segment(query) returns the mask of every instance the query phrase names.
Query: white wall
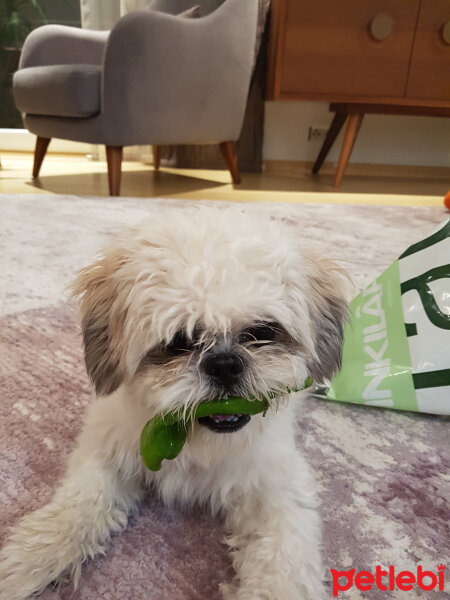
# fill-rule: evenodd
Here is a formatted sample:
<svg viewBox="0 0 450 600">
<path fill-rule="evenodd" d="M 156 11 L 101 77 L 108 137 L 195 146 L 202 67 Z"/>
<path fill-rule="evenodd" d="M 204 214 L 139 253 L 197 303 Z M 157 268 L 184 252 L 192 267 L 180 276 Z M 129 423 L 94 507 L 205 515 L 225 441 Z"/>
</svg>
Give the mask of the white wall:
<svg viewBox="0 0 450 600">
<path fill-rule="evenodd" d="M 368 115 L 364 119 L 351 158 L 351 162 L 364 163 L 433 166 L 450 167 L 450 118 Z M 327 103 L 277 101 L 266 103 L 265 134 L 263 153 L 264 159 L 273 160 L 314 161 L 322 142 L 308 142 L 308 126 L 329 126 L 333 115 L 329 112 Z M 342 140 L 342 131 L 326 161 L 336 161 Z"/>
</svg>

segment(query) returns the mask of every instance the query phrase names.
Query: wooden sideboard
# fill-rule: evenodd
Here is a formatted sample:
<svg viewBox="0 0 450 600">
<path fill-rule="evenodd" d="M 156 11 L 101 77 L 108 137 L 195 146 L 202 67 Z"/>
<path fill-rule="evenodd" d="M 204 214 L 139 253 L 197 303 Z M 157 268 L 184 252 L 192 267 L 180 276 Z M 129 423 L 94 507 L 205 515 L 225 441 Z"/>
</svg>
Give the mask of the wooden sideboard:
<svg viewBox="0 0 450 600">
<path fill-rule="evenodd" d="M 347 119 L 347 130 L 334 184 L 339 185 L 365 113 L 411 114 L 441 116 L 450 116 L 450 0 L 272 0 L 266 95 L 269 100 L 314 100 L 331 102 L 336 115 L 321 153 L 322 162 L 344 123 Z M 321 164 L 316 160 L 315 173 Z"/>
</svg>

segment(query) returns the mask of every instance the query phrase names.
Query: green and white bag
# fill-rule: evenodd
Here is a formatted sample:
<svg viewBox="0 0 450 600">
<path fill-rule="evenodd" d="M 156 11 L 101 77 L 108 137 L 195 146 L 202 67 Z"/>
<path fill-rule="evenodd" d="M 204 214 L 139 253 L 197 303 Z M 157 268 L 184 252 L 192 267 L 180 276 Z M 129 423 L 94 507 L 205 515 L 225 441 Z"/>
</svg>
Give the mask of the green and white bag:
<svg viewBox="0 0 450 600">
<path fill-rule="evenodd" d="M 327 388 L 316 387 L 313 393 L 328 399 L 389 408 L 450 415 L 450 219 L 428 237 L 411 246 L 381 275 L 350 303 L 350 322 L 345 329 L 344 336 L 342 369 Z"/>
</svg>

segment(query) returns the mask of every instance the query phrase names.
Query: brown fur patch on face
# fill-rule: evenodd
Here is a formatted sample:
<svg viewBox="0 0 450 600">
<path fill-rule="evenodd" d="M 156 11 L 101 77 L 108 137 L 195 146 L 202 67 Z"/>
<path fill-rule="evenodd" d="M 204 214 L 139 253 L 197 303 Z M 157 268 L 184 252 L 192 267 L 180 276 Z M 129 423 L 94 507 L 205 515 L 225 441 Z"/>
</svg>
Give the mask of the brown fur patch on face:
<svg viewBox="0 0 450 600">
<path fill-rule="evenodd" d="M 185 354 L 177 356 L 169 356 L 164 347 L 160 346 L 148 352 L 141 361 L 135 375 L 137 378 L 145 376 L 151 369 L 152 377 L 152 384 L 160 389 L 171 387 L 186 374 L 192 360 L 197 360 L 197 356 L 192 352 L 186 352 Z"/>
<path fill-rule="evenodd" d="M 73 296 L 79 301 L 82 323 L 86 369 L 98 395 L 108 395 L 117 389 L 122 382 L 124 377 L 120 364 L 120 360 L 123 347 L 123 327 L 127 311 L 117 309 L 113 311 L 114 302 L 117 297 L 117 284 L 113 276 L 123 263 L 125 259 L 116 252 L 112 253 L 80 271 L 73 287 Z"/>
<path fill-rule="evenodd" d="M 176 364 L 185 364 L 191 361 L 192 351 L 186 351 L 185 353 L 175 356 L 169 352 L 164 345 L 159 345 L 148 352 L 143 358 L 139 366 L 138 371 L 154 366 L 162 366 Z"/>
<path fill-rule="evenodd" d="M 109 323 L 103 323 L 99 317 L 94 317 L 88 313 L 82 321 L 83 338 L 85 351 L 85 361 L 88 374 L 95 387 L 97 395 L 106 395 L 110 394 L 118 388 L 123 379 L 119 366 L 119 361 L 114 356 L 110 341 L 110 328 Z"/>
<path fill-rule="evenodd" d="M 331 379 L 341 367 L 342 357 L 343 330 L 348 318 L 348 303 L 346 298 L 348 294 L 349 282 L 348 277 L 345 272 L 332 261 L 311 256 L 307 257 L 312 268 L 309 277 L 312 293 L 310 300 L 311 304 L 311 315 L 313 323 L 314 341 L 317 358 L 310 358 L 307 363 L 310 376 L 318 383 L 322 383 Z"/>
<path fill-rule="evenodd" d="M 148 351 L 140 363 L 139 369 L 151 366 L 158 366 L 175 363 L 178 357 L 182 363 L 189 362 L 194 352 L 200 353 L 203 349 L 205 344 L 205 331 L 204 333 L 196 326 L 190 336 L 182 330 L 176 332 L 169 344 L 160 344 Z"/>
<path fill-rule="evenodd" d="M 267 321 L 250 325 L 242 330 L 237 337 L 237 341 L 245 356 L 250 360 L 256 360 L 263 352 L 263 355 L 269 353 L 273 356 L 289 353 L 290 354 L 301 354 L 305 352 L 305 349 L 301 342 L 294 339 L 286 330 L 282 325 L 274 321 Z M 259 325 L 267 326 L 272 330 L 272 334 L 266 340 L 264 336 L 259 335 Z"/>
</svg>

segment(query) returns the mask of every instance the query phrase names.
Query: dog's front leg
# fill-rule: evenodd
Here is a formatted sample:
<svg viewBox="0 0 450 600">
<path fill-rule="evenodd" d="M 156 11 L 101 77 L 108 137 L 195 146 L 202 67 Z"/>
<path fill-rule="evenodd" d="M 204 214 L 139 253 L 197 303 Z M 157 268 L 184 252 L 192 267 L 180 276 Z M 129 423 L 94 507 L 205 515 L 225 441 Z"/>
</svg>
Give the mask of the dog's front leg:
<svg viewBox="0 0 450 600">
<path fill-rule="evenodd" d="M 322 573 L 320 550 L 320 522 L 315 503 L 312 484 L 305 472 L 285 474 L 285 481 L 280 480 L 280 473 L 276 474 L 272 472 L 273 480 L 264 482 L 249 494 L 245 493 L 235 502 L 233 510 L 227 509 L 226 524 L 229 535 L 226 541 L 230 547 L 236 574 L 235 583 L 223 586 L 223 595 L 225 600 L 322 600 L 324 592 L 321 579 Z"/>
<path fill-rule="evenodd" d="M 24 517 L 12 530 L 5 546 L 0 553 L 0 600 L 22 600 L 35 592 L 41 592 L 50 582 L 69 576 L 77 583 L 83 561 L 105 551 L 106 544 L 112 534 L 121 530 L 126 526 L 128 514 L 140 497 L 140 488 L 136 479 L 122 477 L 110 453 L 101 452 L 99 448 L 100 440 L 105 432 L 100 432 L 98 422 L 94 424 L 88 422 L 77 447 L 71 458 L 67 472 L 50 503 Z"/>
</svg>

